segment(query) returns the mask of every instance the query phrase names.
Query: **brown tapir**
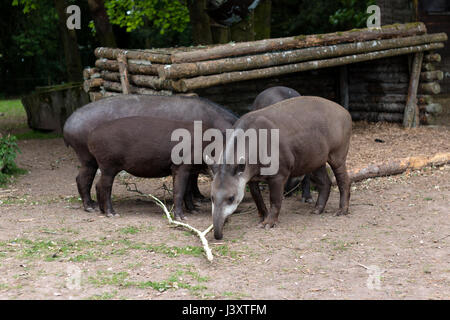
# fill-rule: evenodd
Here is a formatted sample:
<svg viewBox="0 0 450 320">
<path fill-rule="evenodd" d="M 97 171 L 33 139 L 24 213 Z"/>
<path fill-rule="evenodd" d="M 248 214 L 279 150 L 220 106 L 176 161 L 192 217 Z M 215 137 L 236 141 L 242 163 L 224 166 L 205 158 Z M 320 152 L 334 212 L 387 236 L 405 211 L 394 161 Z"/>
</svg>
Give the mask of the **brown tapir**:
<svg viewBox="0 0 450 320">
<path fill-rule="evenodd" d="M 336 177 L 340 193 L 340 205 L 336 215 L 348 213 L 350 193 L 350 182 L 346 168 L 346 159 L 350 141 L 352 122 L 349 112 L 336 103 L 320 97 L 303 96 L 282 101 L 265 108 L 245 114 L 234 124 L 233 129 L 242 129 L 245 133 L 250 129 L 258 130 L 262 129 L 273 130 L 279 134 L 278 155 L 271 154 L 272 159 L 278 160 L 278 171 L 270 175 L 261 175 L 261 170 L 272 164 L 262 165 L 259 157 L 257 163 L 251 164 L 249 160 L 251 156 L 246 148 L 243 158 L 237 159 L 234 153 L 234 146 L 228 140 L 222 155 L 222 159 L 236 159 L 235 164 L 223 163 L 218 163 L 211 166 L 213 173 L 213 181 L 211 187 L 212 210 L 215 238 L 220 240 L 223 236 L 223 227 L 225 219 L 234 212 L 244 196 L 246 183 L 249 183 L 250 190 L 259 212 L 261 226 L 272 227 L 277 224 L 283 196 L 283 187 L 289 176 L 300 176 L 311 172 L 311 178 L 318 188 L 319 194 L 313 213 L 319 214 L 323 212 L 330 193 L 331 182 L 326 169 L 326 162 L 330 165 Z M 268 182 L 270 193 L 270 211 L 266 207 L 261 196 L 258 184 L 262 179 Z M 276 138 L 271 138 L 270 142 L 276 142 Z"/>
<path fill-rule="evenodd" d="M 295 97 L 301 96 L 299 92 L 291 88 L 283 86 L 275 86 L 264 90 L 256 97 L 250 109 L 253 110 L 258 110 L 266 107 L 281 101 Z M 310 178 L 308 173 L 303 177 L 290 177 L 287 182 L 285 186 L 284 193 L 286 197 L 290 196 L 300 189 L 299 186 L 301 186 L 302 193 L 302 197 L 301 201 L 311 203 L 313 202 L 310 190 Z"/>
<path fill-rule="evenodd" d="M 163 177 L 173 175 L 174 214 L 177 219 L 185 219 L 182 205 L 190 174 L 207 167 L 200 164 L 194 166 L 194 160 L 189 158 L 194 154 L 192 149 L 189 153 L 183 154 L 183 162 L 174 164 L 172 157 L 172 151 L 178 141 L 171 141 L 172 133 L 178 129 L 185 129 L 189 134 L 189 138 L 193 138 L 195 124 L 191 121 L 178 121 L 152 117 L 127 117 L 108 122 L 97 127 L 89 135 L 87 143 L 89 151 L 95 158 L 101 172 L 101 178 L 96 185 L 97 197 L 100 210 L 110 216 L 115 215 L 111 201 L 111 195 L 112 185 L 116 174 L 123 170 L 135 176 L 150 178 Z M 209 128 L 202 125 L 202 131 Z M 189 148 L 193 147 L 193 143 L 189 143 Z"/>
<path fill-rule="evenodd" d="M 65 143 L 73 148 L 76 153 L 81 164 L 76 180 L 79 193 L 85 210 L 89 212 L 94 211 L 95 203 L 91 197 L 90 191 L 98 166 L 97 162 L 88 149 L 87 142 L 89 133 L 98 126 L 112 120 L 134 116 L 152 116 L 167 119 L 192 121 L 201 120 L 204 125 L 224 130 L 231 127 L 238 118 L 232 112 L 208 100 L 196 97 L 174 96 L 128 95 L 121 95 L 92 102 L 75 111 L 66 121 L 63 132 Z M 201 195 L 197 187 L 196 176 L 194 173 L 190 189 L 200 198 Z M 189 209 L 194 209 L 192 204 Z"/>
</svg>

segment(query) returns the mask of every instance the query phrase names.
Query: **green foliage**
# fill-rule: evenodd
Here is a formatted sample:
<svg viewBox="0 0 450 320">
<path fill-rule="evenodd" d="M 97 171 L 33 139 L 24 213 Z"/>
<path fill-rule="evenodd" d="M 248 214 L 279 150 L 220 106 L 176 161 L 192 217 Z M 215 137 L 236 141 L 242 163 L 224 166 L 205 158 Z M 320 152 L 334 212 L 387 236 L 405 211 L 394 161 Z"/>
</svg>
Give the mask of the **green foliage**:
<svg viewBox="0 0 450 320">
<path fill-rule="evenodd" d="M 375 4 L 375 0 L 340 0 L 339 2 L 341 7 L 333 14 L 329 16 L 329 22 L 333 25 L 337 27 L 341 30 L 345 30 L 355 28 L 362 28 L 366 27 L 366 22 L 369 15 L 366 11 L 368 6 Z"/>
<path fill-rule="evenodd" d="M 0 186 L 4 186 L 5 184 L 9 182 L 9 177 L 14 174 L 23 173 L 23 170 L 21 170 L 16 166 L 15 161 L 17 154 L 21 152 L 16 142 L 16 136 L 7 135 L 0 138 Z"/>
<path fill-rule="evenodd" d="M 147 1 L 131 0 L 105 0 L 105 6 L 111 23 L 124 27 L 130 32 L 144 26 L 151 21 L 154 27 L 158 29 L 162 35 L 168 31 L 184 32 L 189 22 L 189 12 L 186 6 L 182 1 L 176 0 L 151 0 Z"/>
</svg>

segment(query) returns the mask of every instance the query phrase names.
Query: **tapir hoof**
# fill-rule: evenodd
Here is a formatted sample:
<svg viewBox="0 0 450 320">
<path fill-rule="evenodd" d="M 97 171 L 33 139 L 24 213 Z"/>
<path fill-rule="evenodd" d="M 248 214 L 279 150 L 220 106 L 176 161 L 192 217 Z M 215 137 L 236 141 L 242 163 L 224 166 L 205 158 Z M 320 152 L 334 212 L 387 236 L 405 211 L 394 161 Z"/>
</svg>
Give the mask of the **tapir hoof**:
<svg viewBox="0 0 450 320">
<path fill-rule="evenodd" d="M 120 215 L 114 212 L 110 212 L 106 213 L 106 216 L 110 218 L 113 217 L 120 217 Z"/>
<path fill-rule="evenodd" d="M 182 215 L 175 215 L 174 219 L 177 221 L 179 221 L 179 222 L 188 220 L 188 218 L 186 216 Z"/>
<path fill-rule="evenodd" d="M 347 215 L 349 213 L 348 208 L 346 209 L 340 209 L 333 215 L 336 216 Z"/>
<path fill-rule="evenodd" d="M 84 206 L 84 210 L 87 212 L 92 213 L 96 211 L 98 207 L 97 203 L 94 201 L 90 201 L 85 205 Z"/>
<path fill-rule="evenodd" d="M 314 208 L 311 212 L 311 214 L 320 214 L 324 211 L 324 207 L 318 207 Z"/>
<path fill-rule="evenodd" d="M 264 220 L 264 221 L 259 224 L 259 225 L 261 228 L 265 228 L 267 230 L 276 226 L 278 222 L 279 221 L 270 221 L 270 220 L 268 221 Z"/>
<path fill-rule="evenodd" d="M 312 197 L 307 197 L 309 198 L 302 197 L 301 202 L 304 203 L 313 203 L 313 201 Z"/>
</svg>

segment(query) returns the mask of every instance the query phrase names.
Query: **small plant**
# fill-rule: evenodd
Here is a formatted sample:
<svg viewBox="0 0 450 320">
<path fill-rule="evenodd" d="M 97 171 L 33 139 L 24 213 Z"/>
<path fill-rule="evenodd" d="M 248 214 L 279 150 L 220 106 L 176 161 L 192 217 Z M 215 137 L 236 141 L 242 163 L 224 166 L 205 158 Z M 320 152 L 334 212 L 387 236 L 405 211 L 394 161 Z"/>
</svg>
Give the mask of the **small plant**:
<svg viewBox="0 0 450 320">
<path fill-rule="evenodd" d="M 24 170 L 20 169 L 16 166 L 15 161 L 17 154 L 21 152 L 16 142 L 16 136 L 7 135 L 7 136 L 0 137 L 0 186 L 6 185 L 9 181 L 10 176 L 16 174 L 20 174 L 25 172 Z"/>
</svg>

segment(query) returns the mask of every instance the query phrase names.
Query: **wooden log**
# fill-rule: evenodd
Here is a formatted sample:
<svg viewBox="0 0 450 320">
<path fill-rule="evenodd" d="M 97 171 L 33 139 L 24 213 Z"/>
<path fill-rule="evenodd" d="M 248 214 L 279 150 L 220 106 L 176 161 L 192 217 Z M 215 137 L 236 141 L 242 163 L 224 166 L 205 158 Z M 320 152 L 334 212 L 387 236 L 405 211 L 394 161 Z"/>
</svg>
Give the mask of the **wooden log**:
<svg viewBox="0 0 450 320">
<path fill-rule="evenodd" d="M 428 95 L 418 95 L 417 100 L 418 104 L 421 105 L 429 104 L 433 103 L 433 99 L 432 96 Z"/>
<path fill-rule="evenodd" d="M 129 73 L 134 74 L 158 75 L 157 68 L 158 65 L 152 64 L 147 61 L 143 60 L 133 60 L 129 59 L 128 62 Z M 119 67 L 117 60 L 110 60 L 102 58 L 97 60 L 95 64 L 98 69 L 119 72 Z"/>
<path fill-rule="evenodd" d="M 158 53 L 147 50 L 146 51 L 142 50 L 128 50 L 112 48 L 100 47 L 95 49 L 94 53 L 96 57 L 101 58 L 116 60 L 119 55 L 125 55 L 128 59 L 145 60 L 156 63 L 171 63 L 170 56 L 169 54 Z"/>
<path fill-rule="evenodd" d="M 438 94 L 442 91 L 441 90 L 439 83 L 435 82 L 429 82 L 427 83 L 421 83 L 420 86 L 420 90 L 425 93 L 428 94 Z"/>
<path fill-rule="evenodd" d="M 431 53 L 424 56 L 424 61 L 427 62 L 441 62 L 441 58 L 440 54 L 436 53 Z"/>
<path fill-rule="evenodd" d="M 208 76 L 203 76 L 187 79 L 182 79 L 174 82 L 174 90 L 182 92 L 192 91 L 197 89 L 239 81 L 273 77 L 285 74 L 303 71 L 336 66 L 382 58 L 431 50 L 444 47 L 443 43 L 432 43 L 418 46 L 407 47 L 378 51 L 335 58 L 311 61 L 286 65 L 259 69 L 247 71 L 231 72 Z"/>
<path fill-rule="evenodd" d="M 375 40 L 363 42 L 316 47 L 278 52 L 271 52 L 263 54 L 241 57 L 198 62 L 167 65 L 158 67 L 158 73 L 160 77 L 166 79 L 183 78 L 227 72 L 254 69 L 311 60 L 316 60 L 333 57 L 384 50 L 402 47 L 419 45 L 437 42 L 446 41 L 448 36 L 444 33 L 424 35 L 397 39 Z"/>
<path fill-rule="evenodd" d="M 142 88 L 130 85 L 130 93 L 137 94 L 158 95 L 163 95 L 165 96 L 172 95 L 172 92 L 167 90 L 155 90 L 147 88 Z M 108 91 L 117 92 L 115 93 L 120 93 L 122 92 L 122 88 L 121 83 L 117 82 L 109 81 L 104 81 L 103 84 L 104 89 Z"/>
<path fill-rule="evenodd" d="M 443 80 L 444 76 L 444 73 L 440 70 L 437 70 L 433 71 L 429 71 L 421 72 L 420 79 L 424 81 L 432 81 L 436 80 L 440 81 Z"/>
<path fill-rule="evenodd" d="M 83 70 L 83 79 L 86 80 L 91 79 L 92 76 L 96 74 L 99 74 L 99 70 L 98 68 L 94 68 L 88 67 Z"/>
<path fill-rule="evenodd" d="M 103 83 L 103 79 L 101 78 L 95 78 L 93 79 L 88 79 L 83 82 L 83 88 L 85 92 L 95 91 L 97 89 L 101 87 Z"/>
<path fill-rule="evenodd" d="M 366 167 L 360 168 L 355 168 L 348 170 L 349 179 L 353 182 L 360 181 L 369 178 L 392 175 L 399 174 L 409 170 L 418 170 L 428 166 L 441 166 L 450 163 L 450 153 L 440 153 L 430 156 L 417 156 L 399 159 L 377 164 L 372 164 Z"/>
<path fill-rule="evenodd" d="M 416 23 L 403 24 L 384 26 L 382 28 L 362 29 L 357 29 L 344 32 L 340 32 L 318 35 L 299 36 L 273 39 L 267 39 L 249 42 L 235 43 L 221 45 L 201 50 L 195 50 L 187 52 L 178 52 L 171 55 L 171 63 L 192 62 L 223 58 L 225 57 L 245 55 L 271 51 L 295 49 L 315 46 L 328 45 L 347 42 L 357 42 L 378 39 L 384 39 L 398 37 L 404 37 L 414 35 L 418 35 L 426 33 L 426 28 L 424 24 L 420 22 Z"/>
<path fill-rule="evenodd" d="M 133 85 L 147 87 L 157 90 L 172 90 L 172 80 L 163 80 L 155 76 L 141 75 L 133 75 L 133 74 L 129 76 L 130 83 L 135 84 Z M 116 72 L 102 71 L 101 75 L 104 80 L 120 82 L 120 74 Z"/>
<path fill-rule="evenodd" d="M 89 97 L 91 102 L 97 101 L 103 98 L 104 98 L 104 96 L 102 92 L 89 92 Z"/>
<path fill-rule="evenodd" d="M 429 63 L 423 63 L 422 68 L 422 70 L 427 71 L 435 71 L 436 69 L 435 65 L 433 63 L 427 62 Z"/>
<path fill-rule="evenodd" d="M 363 120 L 373 122 L 385 121 L 386 122 L 401 122 L 403 118 L 403 114 L 401 113 L 392 113 L 372 112 L 352 111 L 350 113 L 354 121 L 358 121 Z"/>
<path fill-rule="evenodd" d="M 366 103 L 364 104 L 370 103 L 374 104 L 383 103 L 400 103 L 404 105 L 407 97 L 406 93 L 404 94 L 387 94 L 383 93 L 379 94 L 374 94 L 366 92 L 364 93 L 354 93 L 352 90 L 352 94 L 349 97 L 349 102 L 351 106 L 354 103 Z"/>
<path fill-rule="evenodd" d="M 419 83 L 420 72 L 422 65 L 423 56 L 423 52 L 417 52 L 414 56 L 413 63 L 412 61 L 411 76 L 408 91 L 408 95 L 405 110 L 404 108 L 403 127 L 408 128 L 415 127 L 419 125 L 419 112 L 418 107 L 416 102 L 417 92 L 418 87 Z"/>
<path fill-rule="evenodd" d="M 349 107 L 349 108 L 351 112 L 356 111 L 367 111 L 374 112 L 395 113 L 403 113 L 405 108 L 405 106 L 404 102 L 402 103 L 351 103 Z"/>
<path fill-rule="evenodd" d="M 433 114 L 441 114 L 443 109 L 441 104 L 437 103 L 433 103 L 431 104 L 419 105 L 419 110 L 423 112 L 427 112 Z"/>
<path fill-rule="evenodd" d="M 128 67 L 126 54 L 120 54 L 117 56 L 117 60 L 119 67 L 120 81 L 122 86 L 122 90 L 123 94 L 128 94 L 131 92 L 129 80 Z"/>
</svg>

